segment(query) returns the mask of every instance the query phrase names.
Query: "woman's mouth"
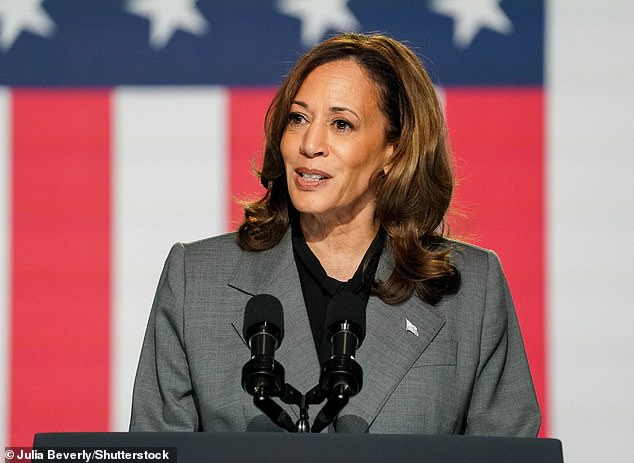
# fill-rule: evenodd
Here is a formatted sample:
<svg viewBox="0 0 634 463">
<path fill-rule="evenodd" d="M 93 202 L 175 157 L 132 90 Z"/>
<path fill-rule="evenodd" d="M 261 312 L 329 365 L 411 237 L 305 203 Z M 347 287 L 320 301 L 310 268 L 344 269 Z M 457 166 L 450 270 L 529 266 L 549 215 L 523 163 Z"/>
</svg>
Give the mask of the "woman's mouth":
<svg viewBox="0 0 634 463">
<path fill-rule="evenodd" d="M 305 173 L 303 174 L 299 174 L 302 178 L 312 180 L 319 180 L 324 179 L 327 177 L 317 174 L 313 174 Z"/>
<path fill-rule="evenodd" d="M 305 169 L 299 169 L 295 171 L 296 175 L 295 178 L 297 186 L 302 189 L 312 189 L 321 185 L 325 183 L 330 177 L 327 173 L 320 171 Z"/>
</svg>

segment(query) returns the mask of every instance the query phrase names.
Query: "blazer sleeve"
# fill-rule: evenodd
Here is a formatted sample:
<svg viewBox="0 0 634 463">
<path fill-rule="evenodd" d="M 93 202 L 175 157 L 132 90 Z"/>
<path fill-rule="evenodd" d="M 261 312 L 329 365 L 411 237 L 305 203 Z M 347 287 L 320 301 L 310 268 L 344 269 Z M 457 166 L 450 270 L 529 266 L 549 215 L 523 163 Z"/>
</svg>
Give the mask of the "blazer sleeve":
<svg viewBox="0 0 634 463">
<path fill-rule="evenodd" d="M 485 304 L 482 326 L 479 361 L 466 424 L 466 434 L 535 437 L 540 429 L 541 417 L 514 305 L 499 260 L 493 252 L 488 252 L 488 265 Z"/>
<path fill-rule="evenodd" d="M 184 303 L 185 287 L 184 248 L 182 244 L 176 244 L 172 248 L 167 259 L 160 279 L 148 322 L 134 385 L 130 431 L 197 431 L 199 424 L 190 377 L 185 347 L 184 330 Z"/>
</svg>

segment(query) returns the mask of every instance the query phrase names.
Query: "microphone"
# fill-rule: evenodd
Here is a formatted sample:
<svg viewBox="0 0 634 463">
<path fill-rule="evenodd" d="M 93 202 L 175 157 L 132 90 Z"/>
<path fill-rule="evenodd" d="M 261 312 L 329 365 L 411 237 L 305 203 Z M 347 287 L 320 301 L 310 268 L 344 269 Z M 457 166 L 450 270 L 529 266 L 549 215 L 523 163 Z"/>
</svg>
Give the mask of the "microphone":
<svg viewBox="0 0 634 463">
<path fill-rule="evenodd" d="M 261 294 L 253 297 L 249 300 L 245 308 L 243 335 L 251 350 L 251 358 L 244 366 L 242 372 L 242 387 L 248 393 L 255 396 L 269 397 L 279 395 L 284 385 L 284 369 L 274 358 L 275 351 L 281 344 L 284 334 L 284 324 L 283 309 L 279 300 L 273 296 L 266 294 Z"/>
<path fill-rule="evenodd" d="M 283 309 L 281 303 L 276 297 L 266 294 L 260 294 L 251 298 L 246 304 L 243 326 L 243 335 L 251 349 L 252 355 L 268 355 L 273 356 L 275 351 L 281 344 L 284 334 L 284 324 Z"/>
<path fill-rule="evenodd" d="M 365 336 L 366 329 L 365 310 L 366 301 L 362 297 L 350 292 L 343 291 L 334 296 L 329 303 L 326 317 L 327 335 L 332 345 L 331 356 L 322 366 L 320 378 L 318 395 L 322 397 L 328 397 L 328 401 L 318 414 L 311 428 L 311 432 L 319 432 L 330 424 L 352 397 L 361 390 L 363 383 L 363 370 L 354 358 L 356 351 L 361 345 Z"/>
<path fill-rule="evenodd" d="M 245 391 L 252 396 L 254 405 L 262 411 L 277 425 L 290 432 L 297 432 L 298 428 L 287 413 L 274 401 L 271 397 L 284 397 L 294 391 L 285 382 L 285 372 L 283 366 L 274 359 L 275 350 L 280 347 L 284 334 L 284 324 L 283 309 L 280 301 L 272 295 L 262 294 L 253 297 L 248 301 L 245 310 L 243 329 L 243 335 L 251 351 L 251 358 L 242 368 L 242 386 Z"/>
<path fill-rule="evenodd" d="M 365 302 L 362 297 L 350 292 L 343 291 L 333 297 L 329 304 L 326 317 L 327 335 L 330 340 L 332 348 L 330 358 L 324 365 L 322 372 L 322 387 L 327 391 L 339 384 L 345 385 L 349 391 L 351 397 L 361 391 L 363 374 L 361 368 L 354 359 L 357 350 L 361 345 L 366 334 Z"/>
</svg>

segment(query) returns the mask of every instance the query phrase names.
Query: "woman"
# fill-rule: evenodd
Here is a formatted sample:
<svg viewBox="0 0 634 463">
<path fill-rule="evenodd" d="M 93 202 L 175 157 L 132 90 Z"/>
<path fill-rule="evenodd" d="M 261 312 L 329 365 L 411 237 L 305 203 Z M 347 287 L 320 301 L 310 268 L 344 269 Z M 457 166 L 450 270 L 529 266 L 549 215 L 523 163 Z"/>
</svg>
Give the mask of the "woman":
<svg viewBox="0 0 634 463">
<path fill-rule="evenodd" d="M 415 54 L 401 43 L 381 35 L 344 34 L 328 39 L 304 55 L 291 71 L 270 105 L 265 122 L 266 146 L 260 179 L 267 191 L 262 200 L 245 205 L 245 220 L 238 232 L 172 248 L 164 269 L 150 317 L 135 383 L 131 430 L 263 431 L 276 429 L 241 388 L 241 368 L 251 355 L 241 334 L 245 304 L 254 294 L 272 294 L 283 303 L 286 335 L 275 357 L 286 369 L 286 382 L 305 393 L 319 382 L 320 365 L 330 354 L 323 328 L 331 298 L 341 292 L 354 292 L 366 302 L 367 335 L 355 358 L 364 370 L 364 387 L 342 411 L 329 430 L 339 432 L 507 435 L 536 436 L 540 422 L 540 415 L 511 297 L 497 257 L 492 252 L 443 238 L 441 227 L 451 199 L 453 180 L 444 119 L 433 85 Z"/>
</svg>

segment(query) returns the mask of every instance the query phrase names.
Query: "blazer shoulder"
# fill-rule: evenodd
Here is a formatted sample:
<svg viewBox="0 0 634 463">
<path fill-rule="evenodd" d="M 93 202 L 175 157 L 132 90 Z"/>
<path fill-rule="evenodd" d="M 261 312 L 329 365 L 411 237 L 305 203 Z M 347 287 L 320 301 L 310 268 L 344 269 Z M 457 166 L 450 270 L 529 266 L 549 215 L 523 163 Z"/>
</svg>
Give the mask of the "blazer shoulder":
<svg viewBox="0 0 634 463">
<path fill-rule="evenodd" d="M 492 267 L 500 267 L 500 263 L 499 258 L 495 251 L 472 244 L 455 240 L 448 239 L 444 242 L 450 249 L 450 257 L 453 263 L 461 272 L 467 270 L 484 271 Z"/>
<path fill-rule="evenodd" d="M 237 243 L 237 235 L 235 232 L 231 232 L 186 243 L 180 243 L 176 244 L 183 247 L 183 250 L 186 256 L 203 255 L 215 255 L 221 253 L 225 255 L 234 253 L 237 255 L 241 254 L 243 251 Z"/>
<path fill-rule="evenodd" d="M 168 255 L 166 267 L 177 269 L 179 268 L 187 274 L 211 271 L 229 272 L 233 269 L 245 251 L 241 249 L 236 240 L 236 233 L 227 233 L 187 243 L 178 242 L 173 245 Z"/>
</svg>

